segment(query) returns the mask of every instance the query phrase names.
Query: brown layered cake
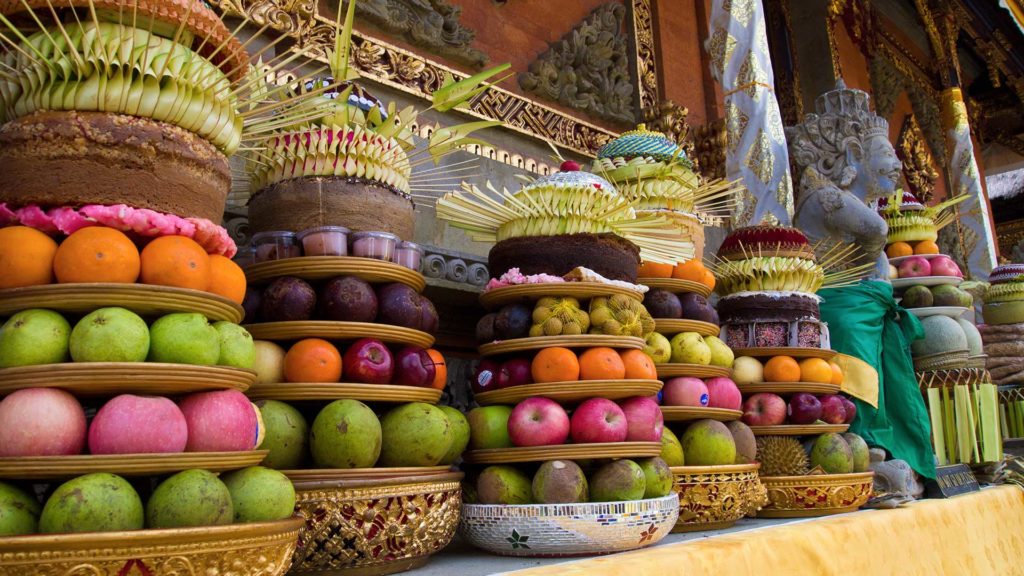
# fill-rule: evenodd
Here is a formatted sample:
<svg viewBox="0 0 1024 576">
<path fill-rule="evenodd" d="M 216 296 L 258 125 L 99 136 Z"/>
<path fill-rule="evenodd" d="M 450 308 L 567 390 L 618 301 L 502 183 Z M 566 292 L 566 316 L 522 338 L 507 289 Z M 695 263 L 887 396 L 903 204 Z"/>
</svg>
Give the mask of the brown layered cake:
<svg viewBox="0 0 1024 576">
<path fill-rule="evenodd" d="M 688 249 L 689 244 L 680 231 L 661 215 L 638 216 L 635 209 L 636 201 L 623 197 L 611 183 L 597 175 L 581 171 L 577 162 L 565 161 L 559 172 L 537 179 L 515 193 L 499 192 L 491 188 L 489 193 L 465 184 L 462 192 L 446 194 L 437 203 L 437 216 L 469 231 L 473 240 L 495 242 L 489 256 L 489 265 L 495 277 L 515 267 L 525 275 L 542 274 L 561 276 L 582 265 L 609 279 L 635 283 L 640 260 L 674 264 L 677 255 Z M 502 197 L 504 204 L 496 204 L 494 196 Z"/>
<path fill-rule="evenodd" d="M 722 328 L 722 337 L 729 346 L 735 348 L 762 347 L 796 347 L 829 348 L 828 326 L 820 320 L 819 299 L 814 293 L 821 287 L 825 277 L 823 269 L 817 264 L 814 251 L 804 234 L 797 229 L 773 226 L 754 226 L 735 230 L 724 240 L 718 252 L 719 263 L 716 267 L 717 290 L 721 296 L 718 307 Z"/>
<path fill-rule="evenodd" d="M 249 58 L 216 14 L 204 4 L 182 0 L 139 0 L 129 6 L 117 0 L 68 0 L 55 11 L 50 2 L 38 0 L 0 2 L 0 14 L 24 25 L 25 37 L 33 49 L 8 50 L 1 56 L 7 69 L 21 72 L 0 80 L 0 167 L 0 202 L 13 212 L 30 204 L 45 210 L 56 207 L 123 204 L 181 216 L 219 221 L 231 183 L 227 157 L 239 147 L 243 124 L 230 83 L 244 76 Z M 109 47 L 127 43 L 147 49 L 112 51 Z"/>
</svg>

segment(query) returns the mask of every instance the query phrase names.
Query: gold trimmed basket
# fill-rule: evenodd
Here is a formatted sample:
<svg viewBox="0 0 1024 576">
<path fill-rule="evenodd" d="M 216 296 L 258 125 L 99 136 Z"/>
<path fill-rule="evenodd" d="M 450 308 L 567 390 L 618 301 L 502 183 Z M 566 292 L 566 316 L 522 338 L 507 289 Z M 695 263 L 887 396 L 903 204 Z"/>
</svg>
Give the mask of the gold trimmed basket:
<svg viewBox="0 0 1024 576">
<path fill-rule="evenodd" d="M 814 517 L 855 511 L 868 501 L 873 491 L 873 472 L 844 474 L 820 474 L 814 475 L 761 477 L 761 481 L 767 490 L 768 504 L 757 513 L 757 517 L 780 518 Z"/>
<path fill-rule="evenodd" d="M 686 466 L 670 467 L 674 477 L 674 489 L 679 495 L 679 515 L 672 533 L 723 529 L 732 525 L 739 519 L 757 512 L 767 501 L 767 495 L 758 475 L 759 463 L 713 466 Z"/>
<path fill-rule="evenodd" d="M 79 576 L 138 574 L 157 576 L 199 575 L 206 576 L 276 576 L 284 574 L 291 564 L 302 519 L 295 517 L 280 521 L 193 528 L 0 537 L 0 574 L 7 576 Z"/>
<path fill-rule="evenodd" d="M 317 575 L 376 576 L 397 573 L 424 565 L 431 555 L 441 550 L 452 540 L 458 525 L 462 503 L 460 482 L 463 473 L 454 472 L 440 476 L 410 476 L 402 478 L 382 479 L 292 480 L 296 490 L 297 509 L 306 519 L 295 553 L 291 575 Z"/>
</svg>

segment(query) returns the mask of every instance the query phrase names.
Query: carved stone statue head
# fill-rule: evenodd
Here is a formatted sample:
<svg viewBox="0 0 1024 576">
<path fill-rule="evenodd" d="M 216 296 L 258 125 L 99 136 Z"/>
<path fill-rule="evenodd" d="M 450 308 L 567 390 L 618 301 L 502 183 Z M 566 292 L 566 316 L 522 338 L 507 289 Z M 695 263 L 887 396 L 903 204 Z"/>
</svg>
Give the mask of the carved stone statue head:
<svg viewBox="0 0 1024 576">
<path fill-rule="evenodd" d="M 796 175 L 798 179 L 807 167 L 812 167 L 839 187 L 850 191 L 863 201 L 869 203 L 893 193 L 898 185 L 901 164 L 889 139 L 888 122 L 871 111 L 869 107 L 869 96 L 866 92 L 846 88 L 841 79 L 835 90 L 819 96 L 816 102 L 816 113 L 807 114 L 803 122 L 786 130 L 791 157 L 798 168 Z"/>
</svg>

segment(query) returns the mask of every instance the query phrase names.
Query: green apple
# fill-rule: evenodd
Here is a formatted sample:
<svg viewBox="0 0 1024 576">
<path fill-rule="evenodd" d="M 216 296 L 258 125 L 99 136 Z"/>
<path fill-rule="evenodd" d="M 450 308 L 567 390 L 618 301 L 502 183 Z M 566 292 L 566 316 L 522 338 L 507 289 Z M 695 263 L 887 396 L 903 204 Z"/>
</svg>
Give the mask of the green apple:
<svg viewBox="0 0 1024 576">
<path fill-rule="evenodd" d="M 250 333 L 240 325 L 225 321 L 219 321 L 212 326 L 217 330 L 219 337 L 220 354 L 217 365 L 248 369 L 254 368 L 256 358 L 256 349 Z"/>
<path fill-rule="evenodd" d="M 671 348 L 671 362 L 704 365 L 710 364 L 711 360 L 711 350 L 701 335 L 695 332 L 684 332 L 676 335 L 670 340 Z"/>
<path fill-rule="evenodd" d="M 216 365 L 220 357 L 220 336 L 218 330 L 211 325 L 203 315 L 196 313 L 174 313 L 162 317 L 153 323 L 150 329 L 151 341 L 148 360 L 155 362 L 201 365 Z"/>
<path fill-rule="evenodd" d="M 646 342 L 643 351 L 649 355 L 655 364 L 661 364 L 670 362 L 672 352 L 672 348 L 668 339 L 663 335 L 657 332 L 653 332 L 646 337 Z"/>
<path fill-rule="evenodd" d="M 717 337 L 713 336 L 705 336 L 704 341 L 710 349 L 710 364 L 714 366 L 724 367 L 728 368 L 732 366 L 734 359 L 734 354 L 730 347 Z"/>
<path fill-rule="evenodd" d="M 508 433 L 508 420 L 513 409 L 509 406 L 495 405 L 475 408 L 468 413 L 467 418 L 470 428 L 470 440 L 469 445 L 470 449 L 504 448 L 513 446 Z"/>
<path fill-rule="evenodd" d="M 110 307 L 96 310 L 85 316 L 75 325 L 70 337 L 70 353 L 74 362 L 145 362 L 150 346 L 150 336 L 149 329 L 145 321 L 132 311 L 118 307 Z"/>
<path fill-rule="evenodd" d="M 50 310 L 40 309 L 29 309 L 14 314 L 0 328 L 0 368 L 57 363 L 64 362 L 67 358 L 71 326 L 60 314 Z"/>
</svg>

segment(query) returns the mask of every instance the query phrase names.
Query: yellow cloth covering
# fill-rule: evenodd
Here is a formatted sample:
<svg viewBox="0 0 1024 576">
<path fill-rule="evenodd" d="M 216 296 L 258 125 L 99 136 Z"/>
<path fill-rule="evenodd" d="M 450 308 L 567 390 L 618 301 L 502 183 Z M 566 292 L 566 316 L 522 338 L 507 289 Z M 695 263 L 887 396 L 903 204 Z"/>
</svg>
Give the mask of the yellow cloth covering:
<svg viewBox="0 0 1024 576">
<path fill-rule="evenodd" d="M 680 575 L 691 576 L 801 576 L 877 576 L 890 574 L 904 576 L 979 576 L 1024 574 L 1024 490 L 1010 485 L 945 500 L 926 500 L 895 510 L 872 510 L 650 548 L 638 551 L 518 571 L 514 575 L 602 576 Z"/>
<path fill-rule="evenodd" d="M 858 358 L 844 354 L 837 354 L 833 360 L 842 369 L 844 376 L 842 387 L 842 391 L 863 401 L 875 408 L 878 408 L 879 384 L 878 373 L 874 367 Z"/>
</svg>

